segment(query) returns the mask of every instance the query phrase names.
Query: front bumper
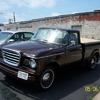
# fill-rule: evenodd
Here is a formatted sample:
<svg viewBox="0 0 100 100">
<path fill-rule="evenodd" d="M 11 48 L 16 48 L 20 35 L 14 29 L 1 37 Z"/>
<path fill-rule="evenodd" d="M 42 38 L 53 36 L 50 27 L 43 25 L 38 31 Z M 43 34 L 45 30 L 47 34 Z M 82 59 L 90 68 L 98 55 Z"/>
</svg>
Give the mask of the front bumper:
<svg viewBox="0 0 100 100">
<path fill-rule="evenodd" d="M 36 76 L 33 74 L 35 73 L 29 72 L 27 70 L 19 68 L 15 68 L 9 67 L 8 66 L 1 63 L 0 64 L 0 71 L 6 75 L 8 75 L 15 78 L 18 78 L 17 75 L 18 77 L 18 71 L 20 71 L 28 73 L 28 79 L 24 81 L 35 81 L 36 80 Z M 24 80 L 20 78 L 19 78 L 19 79 Z"/>
</svg>

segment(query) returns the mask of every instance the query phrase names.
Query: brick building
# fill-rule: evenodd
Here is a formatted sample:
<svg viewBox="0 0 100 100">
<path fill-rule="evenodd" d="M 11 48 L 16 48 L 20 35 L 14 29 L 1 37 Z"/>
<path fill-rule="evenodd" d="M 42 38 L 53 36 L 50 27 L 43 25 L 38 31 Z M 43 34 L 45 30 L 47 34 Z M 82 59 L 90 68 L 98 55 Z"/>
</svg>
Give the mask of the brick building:
<svg viewBox="0 0 100 100">
<path fill-rule="evenodd" d="M 17 29 L 24 30 L 35 31 L 38 29 L 36 28 L 43 27 L 57 27 L 69 29 L 75 29 L 80 30 L 81 34 L 81 36 L 93 38 L 100 39 L 100 10 L 96 10 L 92 12 L 74 13 L 76 14 L 63 15 L 51 17 L 47 17 L 43 18 L 35 19 L 29 21 L 17 22 L 14 24 L 8 24 L 4 25 L 4 30 L 8 30 Z"/>
</svg>

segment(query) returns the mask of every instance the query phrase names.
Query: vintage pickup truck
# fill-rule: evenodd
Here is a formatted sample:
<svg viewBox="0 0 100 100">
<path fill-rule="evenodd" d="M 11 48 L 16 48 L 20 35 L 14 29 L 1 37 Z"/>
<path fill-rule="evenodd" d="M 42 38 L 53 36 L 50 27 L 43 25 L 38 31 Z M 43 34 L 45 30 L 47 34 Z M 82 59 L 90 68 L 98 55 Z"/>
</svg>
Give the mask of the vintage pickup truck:
<svg viewBox="0 0 100 100">
<path fill-rule="evenodd" d="M 88 67 L 92 69 L 96 68 L 96 65 L 99 59 L 100 49 L 100 41 L 94 41 L 86 43 L 82 43 L 80 39 L 80 32 L 76 30 L 69 30 L 57 28 L 39 28 L 36 33 L 35 36 L 32 37 L 30 41 L 23 42 L 10 44 L 3 47 L 2 48 L 2 56 L 0 59 L 1 65 L 0 63 L 0 68 L 5 74 L 10 75 L 17 78 L 27 81 L 31 80 L 38 80 L 39 86 L 43 89 L 45 90 L 50 88 L 52 85 L 55 79 L 55 73 L 57 69 L 57 68 L 61 67 L 66 64 L 66 68 L 67 66 L 67 64 L 73 63 L 79 61 L 83 62 L 82 63 L 86 61 L 88 63 Z"/>
</svg>

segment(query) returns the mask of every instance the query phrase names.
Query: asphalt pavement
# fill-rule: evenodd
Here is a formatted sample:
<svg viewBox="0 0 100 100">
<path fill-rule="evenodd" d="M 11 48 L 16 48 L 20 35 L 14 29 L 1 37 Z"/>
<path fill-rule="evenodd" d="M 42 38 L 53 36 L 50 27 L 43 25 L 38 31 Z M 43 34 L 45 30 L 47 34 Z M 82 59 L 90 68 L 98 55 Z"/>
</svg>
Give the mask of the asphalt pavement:
<svg viewBox="0 0 100 100">
<path fill-rule="evenodd" d="M 36 86 L 32 83 L 27 83 L 23 81 L 20 81 L 16 79 L 6 77 L 5 75 L 0 72 L 0 100 L 92 100 L 93 97 L 99 92 L 100 88 L 100 64 L 98 64 L 96 69 L 94 70 L 89 70 L 85 67 L 83 67 L 80 65 L 75 65 L 70 68 L 65 68 L 61 69 L 57 75 L 56 80 L 52 88 L 51 88 L 47 91 L 38 91 Z M 67 67 L 66 65 L 65 67 Z"/>
</svg>

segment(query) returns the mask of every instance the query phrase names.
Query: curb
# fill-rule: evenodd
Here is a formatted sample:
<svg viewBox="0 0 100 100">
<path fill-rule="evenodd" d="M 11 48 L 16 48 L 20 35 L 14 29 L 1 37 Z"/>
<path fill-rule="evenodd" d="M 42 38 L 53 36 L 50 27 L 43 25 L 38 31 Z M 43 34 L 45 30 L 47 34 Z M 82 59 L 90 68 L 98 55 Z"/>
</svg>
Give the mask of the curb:
<svg viewBox="0 0 100 100">
<path fill-rule="evenodd" d="M 93 100 L 100 100 L 100 93 L 99 93 L 95 96 L 94 96 Z"/>
</svg>

